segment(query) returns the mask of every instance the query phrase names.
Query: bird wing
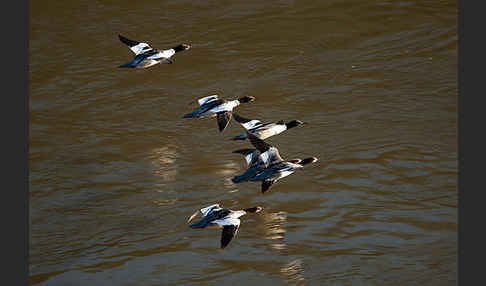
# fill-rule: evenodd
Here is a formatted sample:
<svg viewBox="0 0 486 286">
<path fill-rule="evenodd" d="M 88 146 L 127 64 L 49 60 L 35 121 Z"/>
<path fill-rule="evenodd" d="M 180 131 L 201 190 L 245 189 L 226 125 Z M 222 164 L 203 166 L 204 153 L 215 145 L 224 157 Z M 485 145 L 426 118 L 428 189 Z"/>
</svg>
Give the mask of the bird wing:
<svg viewBox="0 0 486 286">
<path fill-rule="evenodd" d="M 222 222 L 220 221 L 224 221 L 227 216 L 231 213 L 231 211 L 227 209 L 217 208 L 219 209 L 212 210 L 205 216 L 199 221 L 196 223 L 189 225 L 189 227 L 194 228 L 204 228 L 209 225 L 214 223 L 215 224 L 224 225 L 220 223 Z"/>
<path fill-rule="evenodd" d="M 195 218 L 199 213 L 199 211 L 194 212 L 192 215 L 191 215 L 187 221 L 188 222 L 190 222 L 193 218 L 194 220 L 194 216 Z"/>
<path fill-rule="evenodd" d="M 211 101 L 216 100 L 218 99 L 218 95 L 210 95 L 212 96 L 208 96 L 198 99 L 198 102 L 201 107 L 202 105 Z"/>
<path fill-rule="evenodd" d="M 239 226 L 240 225 L 227 225 L 223 227 L 221 238 L 221 248 L 224 249 L 230 242 L 236 234 L 238 230 Z"/>
<path fill-rule="evenodd" d="M 189 222 L 200 213 L 205 217 L 206 216 L 212 211 L 216 209 L 220 209 L 220 205 L 218 204 L 214 204 L 207 207 L 201 209 L 197 211 L 193 214 L 190 217 L 187 222 Z"/>
<path fill-rule="evenodd" d="M 217 121 L 220 133 L 221 132 L 223 132 L 228 125 L 232 117 L 232 112 L 230 111 L 224 111 L 222 112 L 218 112 L 217 115 Z"/>
<path fill-rule="evenodd" d="M 263 180 L 262 183 L 262 193 L 265 193 L 275 182 L 275 180 Z"/>
<path fill-rule="evenodd" d="M 148 51 L 137 54 L 131 61 L 125 64 L 120 66 L 121 67 L 141 67 L 143 68 L 144 67 L 153 65 L 153 61 L 149 59 L 149 56 L 157 52 L 153 50 L 148 50 Z"/>
<path fill-rule="evenodd" d="M 250 134 L 247 130 L 247 135 L 251 143 L 255 148 L 261 152 L 260 158 L 264 161 L 264 163 L 268 165 L 271 164 L 276 163 L 284 161 L 283 160 L 279 154 L 279 152 L 277 148 L 271 145 L 260 139 L 251 133 Z"/>
<path fill-rule="evenodd" d="M 200 211 L 203 216 L 207 216 L 210 212 L 211 211 L 216 209 L 220 209 L 220 205 L 218 204 L 214 204 L 212 205 L 201 209 Z"/>
<path fill-rule="evenodd" d="M 128 39 L 121 35 L 119 35 L 119 37 L 120 41 L 127 45 L 136 55 L 152 50 L 152 49 L 147 43 L 139 42 L 132 40 Z"/>
<path fill-rule="evenodd" d="M 262 125 L 261 121 L 255 119 L 253 120 L 242 117 L 236 114 L 233 115 L 236 121 L 238 122 L 247 130 L 255 128 L 261 125 Z"/>
<path fill-rule="evenodd" d="M 219 105 L 224 103 L 224 100 L 220 99 L 215 99 L 213 100 L 209 100 L 204 103 L 199 107 L 194 110 L 194 111 L 185 115 L 184 114 L 184 118 L 193 117 L 198 117 L 203 116 L 203 115 Z"/>
</svg>

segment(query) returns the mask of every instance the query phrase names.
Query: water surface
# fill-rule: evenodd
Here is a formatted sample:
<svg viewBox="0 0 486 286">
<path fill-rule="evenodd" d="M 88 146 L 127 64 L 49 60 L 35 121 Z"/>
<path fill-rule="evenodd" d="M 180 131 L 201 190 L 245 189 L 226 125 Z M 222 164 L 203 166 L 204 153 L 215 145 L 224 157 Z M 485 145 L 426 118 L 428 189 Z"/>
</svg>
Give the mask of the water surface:
<svg viewBox="0 0 486 286">
<path fill-rule="evenodd" d="M 30 115 L 29 162 L 30 202 L 30 285 L 38 285 L 251 285 L 457 285 L 457 3 L 453 1 L 348 1 L 203 1 L 35 1 L 30 3 Z M 234 120 L 223 133 L 218 133 L 215 119 L 195 120 L 180 118 L 195 107 L 194 99 L 216 93 L 227 99 L 248 95 L 256 96 L 255 102 L 237 107 L 240 115 L 268 122 L 297 119 L 311 123 L 266 140 L 279 148 L 283 159 L 317 156 L 321 161 L 276 183 L 264 196 L 258 183 L 233 184 L 230 179 L 244 171 L 245 161 L 232 150 L 250 147 L 249 143 L 227 140 L 243 131 Z M 219 249 L 220 231 L 208 230 L 195 231 L 187 227 L 186 220 L 196 209 L 215 203 L 234 209 L 260 205 L 265 211 L 244 217 L 238 235 L 225 250 Z M 118 39 L 119 32 L 130 39 L 149 42 L 154 48 L 169 48 L 183 42 L 191 43 L 194 49 L 175 55 L 173 65 L 160 65 L 140 71 L 116 68 L 134 56 Z"/>
</svg>

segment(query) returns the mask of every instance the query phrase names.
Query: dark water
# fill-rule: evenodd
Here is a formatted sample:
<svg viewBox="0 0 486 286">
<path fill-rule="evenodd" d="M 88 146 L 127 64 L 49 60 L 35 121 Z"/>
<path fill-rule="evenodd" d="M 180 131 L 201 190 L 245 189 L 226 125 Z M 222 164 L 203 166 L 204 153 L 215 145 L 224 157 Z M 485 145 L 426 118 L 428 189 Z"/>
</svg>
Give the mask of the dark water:
<svg viewBox="0 0 486 286">
<path fill-rule="evenodd" d="M 275 285 L 456 285 L 457 245 L 457 1 L 338 1 L 30 1 L 30 259 L 30 285 Z M 257 183 L 232 184 L 230 178 L 244 171 L 244 159 L 230 151 L 251 146 L 247 143 L 226 140 L 243 130 L 234 120 L 221 135 L 214 119 L 198 120 L 180 118 L 196 106 L 187 103 L 214 93 L 230 99 L 245 95 L 256 96 L 255 102 L 237 107 L 242 116 L 268 121 L 299 119 L 311 123 L 267 140 L 278 147 L 283 158 L 317 156 L 321 161 L 278 182 L 263 196 Z M 238 235 L 224 251 L 219 249 L 220 231 L 188 229 L 186 220 L 196 209 L 215 203 L 234 209 L 258 205 L 265 207 L 264 212 L 244 217 Z M 194 49 L 175 55 L 173 65 L 160 65 L 144 70 L 124 70 L 116 68 L 134 56 L 117 38 L 118 33 L 166 49 L 183 42 L 190 42 Z"/>
</svg>

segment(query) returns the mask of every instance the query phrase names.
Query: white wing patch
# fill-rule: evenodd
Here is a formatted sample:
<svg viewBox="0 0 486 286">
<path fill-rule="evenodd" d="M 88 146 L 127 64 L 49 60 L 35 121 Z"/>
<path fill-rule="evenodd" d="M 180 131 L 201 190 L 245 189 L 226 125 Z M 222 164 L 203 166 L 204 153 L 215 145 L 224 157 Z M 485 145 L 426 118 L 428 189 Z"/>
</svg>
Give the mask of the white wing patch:
<svg viewBox="0 0 486 286">
<path fill-rule="evenodd" d="M 216 204 L 209 206 L 200 210 L 203 216 L 207 216 L 212 210 L 214 207 L 217 211 L 217 209 L 221 209 L 220 208 L 219 204 Z"/>
<path fill-rule="evenodd" d="M 199 99 L 198 101 L 199 105 L 202 105 L 206 103 L 211 101 L 216 100 L 218 99 L 218 95 L 212 95 L 210 96 L 204 97 Z"/>
<path fill-rule="evenodd" d="M 261 157 L 261 158 L 266 166 L 270 163 L 269 160 L 276 156 L 278 153 L 278 149 L 274 147 L 270 147 L 268 150 L 260 155 Z M 277 158 L 274 158 L 274 160 L 278 160 Z"/>
<path fill-rule="evenodd" d="M 268 163 L 268 162 L 270 155 L 270 150 L 267 151 L 263 153 L 262 152 L 260 156 L 262 160 L 265 164 L 266 166 Z"/>
<path fill-rule="evenodd" d="M 245 123 L 241 123 L 242 126 L 247 130 L 254 128 L 259 125 L 261 125 L 261 121 L 257 120 L 252 120 L 250 121 L 249 121 Z"/>
<path fill-rule="evenodd" d="M 130 47 L 129 47 L 136 55 L 140 54 L 143 51 L 147 51 L 151 49 L 151 47 L 146 43 L 138 43 L 140 44 Z"/>
<path fill-rule="evenodd" d="M 250 163 L 252 160 L 254 156 L 254 153 L 251 153 L 247 155 L 246 154 L 245 158 L 247 162 L 248 165 L 250 165 Z"/>
</svg>

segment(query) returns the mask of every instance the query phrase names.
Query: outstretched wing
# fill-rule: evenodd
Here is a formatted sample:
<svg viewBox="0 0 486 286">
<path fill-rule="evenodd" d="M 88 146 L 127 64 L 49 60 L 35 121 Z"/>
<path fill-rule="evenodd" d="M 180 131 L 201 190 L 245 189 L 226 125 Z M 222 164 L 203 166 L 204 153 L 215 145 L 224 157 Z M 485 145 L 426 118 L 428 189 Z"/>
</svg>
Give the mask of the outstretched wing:
<svg viewBox="0 0 486 286">
<path fill-rule="evenodd" d="M 220 205 L 218 204 L 214 204 L 212 205 L 211 205 L 207 207 L 201 209 L 200 212 L 201 212 L 203 216 L 207 216 L 210 212 L 211 211 L 221 209 Z"/>
<path fill-rule="evenodd" d="M 204 114 L 220 104 L 224 103 L 224 100 L 220 99 L 216 99 L 212 100 L 209 100 L 204 103 L 199 107 L 197 108 L 192 112 L 185 115 L 184 114 L 184 118 L 197 117 L 203 116 Z"/>
<path fill-rule="evenodd" d="M 232 117 L 232 112 L 230 111 L 225 111 L 217 113 L 217 121 L 220 133 L 221 132 L 223 132 L 228 125 Z"/>
<path fill-rule="evenodd" d="M 189 225 L 189 227 L 194 228 L 204 228 L 209 225 L 214 223 L 217 224 L 221 225 L 232 224 L 225 221 L 225 217 L 229 215 L 230 214 L 230 210 L 226 209 L 217 209 L 210 212 L 199 221 L 193 224 Z"/>
<path fill-rule="evenodd" d="M 261 155 L 260 156 L 264 163 L 268 165 L 273 163 L 282 162 L 283 160 L 280 156 L 277 148 L 271 145 L 260 139 L 251 133 L 247 131 L 247 135 L 251 143 L 256 149 L 260 151 Z"/>
<path fill-rule="evenodd" d="M 276 180 L 263 180 L 262 183 L 262 193 L 264 193 L 272 186 L 275 181 Z"/>
<path fill-rule="evenodd" d="M 238 230 L 239 226 L 240 225 L 225 225 L 223 228 L 222 232 L 221 241 L 221 248 L 224 249 L 230 242 L 236 234 Z"/>
<path fill-rule="evenodd" d="M 241 124 L 246 130 L 252 129 L 262 125 L 261 121 L 255 119 L 253 120 L 242 117 L 236 114 L 232 115 L 234 116 L 235 120 Z"/>
<path fill-rule="evenodd" d="M 198 99 L 198 102 L 201 107 L 202 105 L 211 101 L 216 100 L 218 99 L 218 95 L 210 95 L 212 96 L 208 96 Z"/>
<path fill-rule="evenodd" d="M 208 215 L 211 211 L 221 209 L 221 208 L 219 204 L 214 204 L 207 207 L 201 209 L 197 211 L 193 214 L 191 216 L 188 220 L 189 223 L 194 217 L 196 217 L 199 213 L 200 212 L 204 217 Z"/>
<path fill-rule="evenodd" d="M 127 45 L 136 55 L 152 50 L 152 49 L 147 43 L 139 42 L 132 40 L 129 39 L 121 35 L 119 35 L 119 37 L 120 41 Z"/>
</svg>

